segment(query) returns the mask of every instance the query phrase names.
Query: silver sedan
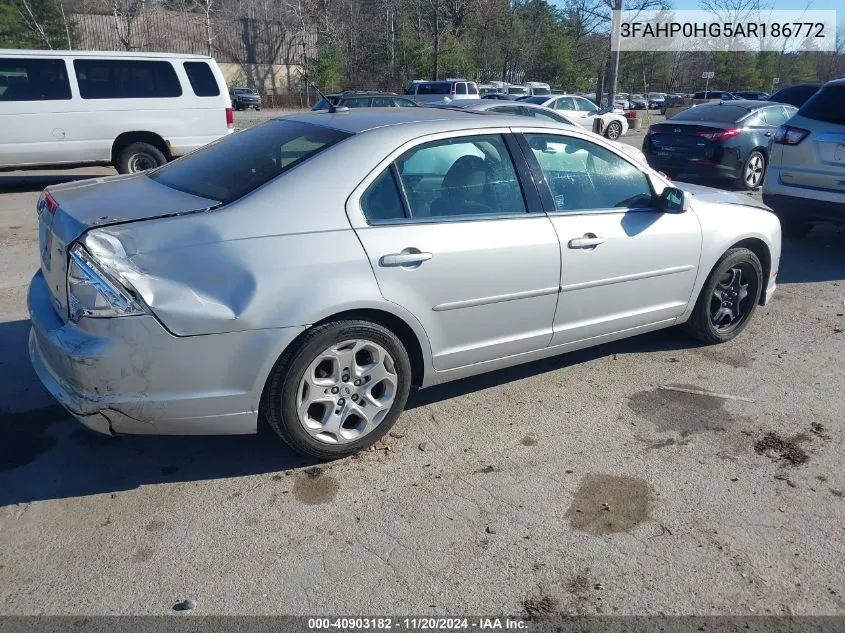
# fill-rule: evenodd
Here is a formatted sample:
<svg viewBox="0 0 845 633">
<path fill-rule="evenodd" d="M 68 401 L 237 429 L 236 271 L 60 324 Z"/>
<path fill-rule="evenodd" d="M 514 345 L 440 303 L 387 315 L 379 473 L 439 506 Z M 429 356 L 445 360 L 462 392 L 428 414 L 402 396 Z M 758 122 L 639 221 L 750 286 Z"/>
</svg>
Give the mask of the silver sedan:
<svg viewBox="0 0 845 633">
<path fill-rule="evenodd" d="M 297 114 L 236 134 L 151 172 L 48 187 L 38 202 L 41 266 L 29 286 L 30 358 L 45 387 L 83 424 L 101 433 L 220 434 L 254 433 L 261 417 L 296 450 L 325 460 L 347 455 L 376 442 L 398 419 L 411 390 L 679 324 L 701 341 L 717 343 L 733 339 L 774 292 L 780 254 L 780 226 L 775 216 L 750 198 L 700 187 L 676 186 L 605 139 L 585 131 L 523 117 L 422 108 Z"/>
</svg>

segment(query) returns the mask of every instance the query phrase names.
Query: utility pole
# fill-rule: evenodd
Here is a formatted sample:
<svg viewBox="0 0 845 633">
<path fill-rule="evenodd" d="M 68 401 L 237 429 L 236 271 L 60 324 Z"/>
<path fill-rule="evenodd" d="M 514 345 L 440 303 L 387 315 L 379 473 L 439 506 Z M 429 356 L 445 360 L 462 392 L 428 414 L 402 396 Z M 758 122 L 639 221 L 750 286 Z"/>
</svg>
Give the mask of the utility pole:
<svg viewBox="0 0 845 633">
<path fill-rule="evenodd" d="M 616 50 L 611 50 L 610 70 L 611 74 L 609 84 L 609 101 L 608 105 L 612 107 L 615 101 L 620 53 L 619 46 L 622 42 L 617 42 Z M 619 20 L 621 17 L 621 13 L 624 9 L 624 0 L 615 0 L 614 6 L 614 10 L 620 12 L 616 14 L 618 18 L 612 19 L 611 48 L 613 48 L 613 39 L 615 35 L 621 27 Z"/>
</svg>

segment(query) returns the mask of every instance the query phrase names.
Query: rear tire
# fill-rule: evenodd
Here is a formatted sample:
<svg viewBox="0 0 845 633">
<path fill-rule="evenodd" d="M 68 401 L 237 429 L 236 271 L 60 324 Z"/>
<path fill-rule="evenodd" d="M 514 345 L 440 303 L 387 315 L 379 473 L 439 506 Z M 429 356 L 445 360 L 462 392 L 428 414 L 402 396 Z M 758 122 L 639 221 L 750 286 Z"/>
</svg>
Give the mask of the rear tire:
<svg viewBox="0 0 845 633">
<path fill-rule="evenodd" d="M 742 190 L 752 190 L 762 185 L 766 170 L 766 158 L 760 151 L 754 150 L 749 155 L 743 165 L 739 176 L 736 180 L 737 187 Z"/>
<path fill-rule="evenodd" d="M 167 158 L 159 149 L 152 145 L 144 142 L 136 142 L 128 145 L 118 152 L 115 167 L 120 174 L 124 174 L 137 173 L 163 165 L 167 162 Z"/>
<path fill-rule="evenodd" d="M 313 327 L 302 335 L 298 342 L 285 352 L 276 364 L 269 377 L 262 406 L 267 422 L 291 448 L 302 454 L 322 460 L 338 459 L 352 454 L 371 445 L 389 431 L 404 409 L 410 391 L 411 369 L 408 352 L 395 334 L 380 324 L 362 320 L 340 320 Z"/>
<path fill-rule="evenodd" d="M 756 254 L 746 248 L 731 248 L 721 257 L 714 267 L 703 286 L 690 318 L 682 327 L 690 335 L 705 344 L 716 344 L 726 342 L 736 337 L 746 327 L 758 305 L 763 285 L 762 267 Z"/>
</svg>

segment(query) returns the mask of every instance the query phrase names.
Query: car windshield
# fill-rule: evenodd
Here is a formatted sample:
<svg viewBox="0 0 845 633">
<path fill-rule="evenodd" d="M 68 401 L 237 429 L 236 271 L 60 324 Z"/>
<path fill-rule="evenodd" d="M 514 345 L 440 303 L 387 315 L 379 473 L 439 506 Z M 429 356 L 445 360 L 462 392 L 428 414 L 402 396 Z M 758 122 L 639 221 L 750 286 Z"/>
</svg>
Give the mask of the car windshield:
<svg viewBox="0 0 845 633">
<path fill-rule="evenodd" d="M 148 173 L 148 177 L 162 185 L 181 191 L 227 204 L 244 196 L 269 181 L 351 135 L 334 129 L 294 121 L 274 120 L 239 133 L 228 136 L 182 158 Z"/>
<path fill-rule="evenodd" d="M 523 87 L 513 86 L 512 86 L 508 88 L 508 94 L 527 94 L 527 89 Z"/>
<path fill-rule="evenodd" d="M 520 102 L 524 102 L 541 105 L 547 101 L 549 97 L 541 96 L 529 96 L 527 97 L 523 97 L 519 99 Z"/>
<path fill-rule="evenodd" d="M 702 121 L 727 123 L 736 121 L 749 113 L 749 109 L 732 105 L 713 104 L 709 105 L 700 105 L 683 111 L 673 116 L 668 120 L 677 121 Z"/>
<path fill-rule="evenodd" d="M 549 95 L 551 94 L 551 90 L 547 88 L 537 88 L 535 87 L 532 91 L 534 95 Z"/>
<path fill-rule="evenodd" d="M 233 90 L 234 94 L 238 94 L 251 95 L 256 94 L 254 90 L 245 88 L 237 88 Z"/>
<path fill-rule="evenodd" d="M 446 95 L 451 93 L 451 82 L 431 82 L 429 83 L 421 83 L 417 85 L 417 95 Z"/>
</svg>

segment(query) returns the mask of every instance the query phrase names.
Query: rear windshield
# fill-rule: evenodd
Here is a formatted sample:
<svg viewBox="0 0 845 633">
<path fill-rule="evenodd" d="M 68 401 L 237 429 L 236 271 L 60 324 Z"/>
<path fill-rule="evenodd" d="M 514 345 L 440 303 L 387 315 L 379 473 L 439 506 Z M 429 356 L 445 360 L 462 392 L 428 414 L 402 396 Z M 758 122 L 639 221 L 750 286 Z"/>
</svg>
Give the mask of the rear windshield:
<svg viewBox="0 0 845 633">
<path fill-rule="evenodd" d="M 534 88 L 532 92 L 533 92 L 534 95 L 551 95 L 551 90 L 546 88 Z"/>
<path fill-rule="evenodd" d="M 724 123 L 735 122 L 744 116 L 749 114 L 749 109 L 728 105 L 714 104 L 712 105 L 703 105 L 692 107 L 673 116 L 670 120 L 695 121 L 720 122 Z"/>
<path fill-rule="evenodd" d="M 798 114 L 804 117 L 832 124 L 845 125 L 845 107 L 842 106 L 845 101 L 845 85 L 830 85 L 822 88 L 801 107 Z"/>
<path fill-rule="evenodd" d="M 452 84 L 449 82 L 433 82 L 431 83 L 421 83 L 417 85 L 417 95 L 433 95 L 450 94 Z"/>
<path fill-rule="evenodd" d="M 349 136 L 351 134 L 328 128 L 294 121 L 274 120 L 227 137 L 149 173 L 150 178 L 171 188 L 227 204 L 242 197 L 283 173 Z"/>
</svg>

